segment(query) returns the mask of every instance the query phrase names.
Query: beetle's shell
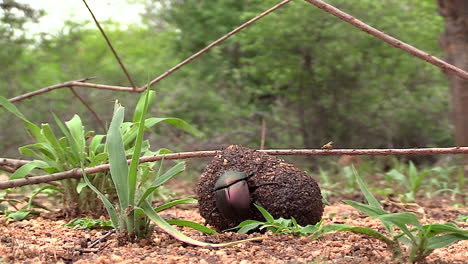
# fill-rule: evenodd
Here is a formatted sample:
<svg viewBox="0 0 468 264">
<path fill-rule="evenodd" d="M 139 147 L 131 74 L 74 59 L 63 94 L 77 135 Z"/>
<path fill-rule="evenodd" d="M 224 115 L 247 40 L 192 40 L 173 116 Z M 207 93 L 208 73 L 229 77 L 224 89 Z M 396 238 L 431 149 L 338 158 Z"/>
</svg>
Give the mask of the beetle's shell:
<svg viewBox="0 0 468 264">
<path fill-rule="evenodd" d="M 225 171 L 218 179 L 215 184 L 214 189 L 217 189 L 225 187 L 241 179 L 245 179 L 247 178 L 247 174 L 245 172 L 233 170 L 227 170 L 229 171 Z"/>
<path fill-rule="evenodd" d="M 248 215 L 251 204 L 251 199 L 248 185 L 247 181 L 243 180 L 237 182 L 231 186 L 220 189 L 216 188 L 216 207 L 218 210 L 225 218 L 230 219 L 242 217 Z"/>
<path fill-rule="evenodd" d="M 216 229 L 223 230 L 236 226 L 242 221 L 247 219 L 264 221 L 264 219 L 258 210 L 251 205 L 245 216 L 233 210 L 229 213 L 221 212 L 218 207 L 217 199 L 223 199 L 215 190 L 215 185 L 221 176 L 228 171 L 237 171 L 249 173 L 256 170 L 255 174 L 246 180 L 249 186 L 260 186 L 249 195 L 252 201 L 262 206 L 276 218 L 289 218 L 294 217 L 300 225 L 314 224 L 320 221 L 323 213 L 323 206 L 321 193 L 316 181 L 301 170 L 279 158 L 250 149 L 234 145 L 220 152 L 207 167 L 201 176 L 197 189 L 197 193 L 199 200 L 199 208 L 201 216 L 206 219 L 207 223 Z M 245 186 L 241 185 L 232 189 L 242 193 Z M 268 183 L 277 183 L 273 185 L 260 185 Z"/>
</svg>

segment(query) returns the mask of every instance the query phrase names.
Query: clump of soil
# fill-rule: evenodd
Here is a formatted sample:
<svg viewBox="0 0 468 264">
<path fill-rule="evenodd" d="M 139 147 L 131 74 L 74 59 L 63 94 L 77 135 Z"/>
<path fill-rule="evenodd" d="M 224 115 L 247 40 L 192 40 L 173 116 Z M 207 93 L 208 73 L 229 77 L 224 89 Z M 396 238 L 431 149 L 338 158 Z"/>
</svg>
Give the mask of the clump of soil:
<svg viewBox="0 0 468 264">
<path fill-rule="evenodd" d="M 257 209 L 252 204 L 247 214 L 234 219 L 228 219 L 222 215 L 216 207 L 216 199 L 214 189 L 215 183 L 224 172 L 231 170 L 242 171 L 248 174 L 255 171 L 254 175 L 248 179 L 248 186 L 260 186 L 251 193 L 252 202 L 262 206 L 276 218 L 282 217 L 288 219 L 294 217 L 300 225 L 315 224 L 321 220 L 324 208 L 319 187 L 315 180 L 293 165 L 287 163 L 282 159 L 253 150 L 235 145 L 231 145 L 218 154 L 204 171 L 200 178 L 197 190 L 199 201 L 199 212 L 208 224 L 219 230 L 223 230 L 234 227 L 243 221 L 248 219 L 264 221 L 263 217 Z"/>
</svg>

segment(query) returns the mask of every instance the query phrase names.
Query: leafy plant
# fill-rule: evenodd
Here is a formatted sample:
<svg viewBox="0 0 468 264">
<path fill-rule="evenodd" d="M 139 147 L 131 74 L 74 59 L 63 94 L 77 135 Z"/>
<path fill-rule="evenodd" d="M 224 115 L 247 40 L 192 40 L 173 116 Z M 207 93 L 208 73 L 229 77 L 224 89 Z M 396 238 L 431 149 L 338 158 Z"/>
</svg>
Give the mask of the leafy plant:
<svg viewBox="0 0 468 264">
<path fill-rule="evenodd" d="M 20 153 L 35 159 L 21 167 L 12 174 L 9 179 L 23 178 L 34 170 L 39 169 L 49 173 L 56 173 L 78 168 L 82 165 L 88 167 L 108 163 L 109 157 L 106 146 L 103 142 L 107 135 L 94 135 L 93 131 L 85 131 L 81 118 L 75 114 L 72 119 L 64 123 L 54 114 L 55 122 L 64 136 L 58 139 L 49 124 L 43 124 L 39 127 L 31 122 L 12 104 L 6 98 L 0 97 L 0 104 L 23 121 L 27 130 L 35 142 L 19 148 Z M 67 179 L 62 181 L 64 200 L 64 207 L 72 217 L 83 212 L 90 212 L 98 215 L 104 213 L 104 208 L 98 203 L 94 203 L 97 197 L 93 191 L 87 187 L 86 183 L 80 179 Z M 141 98 L 137 104 L 132 122 L 123 122 L 120 128 L 126 157 L 130 157 L 133 153 L 135 140 L 138 132 L 137 120 L 141 117 L 145 101 Z M 202 135 L 202 133 L 181 119 L 169 117 L 170 118 L 149 118 L 144 120 L 144 128 L 152 133 L 151 128 L 159 123 L 164 122 L 195 135 Z M 110 199 L 116 199 L 116 194 L 108 171 L 97 173 L 89 176 L 90 182 Z M 140 167 L 139 173 L 142 179 L 140 185 L 148 185 L 149 179 L 154 176 L 153 168 L 157 162 L 152 162 Z M 171 153 L 166 149 L 161 149 L 155 152 L 149 151 L 150 143 L 146 140 L 141 142 L 141 151 L 148 155 Z M 148 95 L 148 105 L 152 105 L 156 94 L 152 90 Z"/>
<path fill-rule="evenodd" d="M 0 203 L 6 202 L 13 206 L 17 210 L 13 211 L 8 210 L 8 205 L 0 205 L 0 211 L 4 214 L 6 219 L 12 219 L 16 221 L 20 221 L 26 219 L 29 215 L 33 214 L 37 214 L 40 212 L 34 211 L 36 207 L 33 202 L 38 194 L 47 190 L 60 191 L 57 187 L 51 185 L 47 185 L 39 188 L 36 188 L 31 196 L 28 200 L 27 204 L 18 209 L 14 204 L 18 204 L 22 202 L 22 201 L 16 199 L 6 198 L 5 196 L 6 192 L 0 192 Z"/>
<path fill-rule="evenodd" d="M 66 226 L 73 227 L 76 229 L 90 229 L 108 227 L 112 227 L 112 222 L 108 220 L 98 219 L 77 218 L 63 225 Z"/>
<path fill-rule="evenodd" d="M 157 176 L 148 188 L 138 188 L 139 170 L 139 159 L 142 152 L 144 131 L 146 127 L 145 117 L 149 107 L 149 98 L 150 93 L 148 89 L 142 97 L 144 101 L 142 110 L 139 113 L 135 124 L 137 133 L 134 139 L 133 151 L 130 166 L 128 166 L 124 145 L 124 138 L 122 133 L 122 129 L 124 117 L 124 108 L 116 101 L 113 117 L 108 131 L 106 143 L 109 155 L 110 171 L 113 184 L 114 184 L 118 199 L 112 202 L 94 186 L 93 186 L 83 169 L 83 177 L 87 185 L 97 194 L 104 204 L 108 212 L 113 225 L 116 229 L 119 236 L 124 238 L 128 241 L 139 239 L 150 236 L 153 230 L 153 223 L 172 236 L 180 241 L 199 246 L 209 246 L 216 247 L 232 245 L 241 241 L 219 244 L 215 244 L 203 242 L 190 238 L 179 231 L 169 223 L 158 215 L 158 211 L 163 210 L 171 206 L 189 201 L 184 199 L 176 201 L 154 208 L 151 205 L 150 195 L 158 188 L 170 179 L 184 170 L 185 166 L 184 162 L 180 162 L 175 165 L 164 173 L 160 175 L 161 167 L 158 171 Z M 174 224 L 187 225 L 187 221 Z M 191 227 L 198 227 L 202 225 L 194 223 Z M 205 226 L 202 230 L 209 230 Z M 210 233 L 215 233 L 211 229 Z"/>
<path fill-rule="evenodd" d="M 410 201 L 414 201 L 416 197 L 418 192 L 422 186 L 424 178 L 432 171 L 429 169 L 419 171 L 414 164 L 410 160 L 408 169 L 406 174 L 399 171 L 395 169 L 392 170 L 386 174 L 389 178 L 401 184 L 407 191 L 405 195 L 406 200 Z"/>
<path fill-rule="evenodd" d="M 253 204 L 261 213 L 265 219 L 265 222 L 254 220 L 246 220 L 242 222 L 237 226 L 231 229 L 239 229 L 237 233 L 247 233 L 258 228 L 260 230 L 265 229 L 271 231 L 275 234 L 291 234 L 295 236 L 304 236 L 312 234 L 318 230 L 322 222 L 320 222 L 315 225 L 308 225 L 304 227 L 298 224 L 294 218 L 288 219 L 281 218 L 275 219 L 267 210 L 257 204 Z"/>
<path fill-rule="evenodd" d="M 413 263 L 422 261 L 437 248 L 442 248 L 460 240 L 468 240 L 468 232 L 451 223 L 422 225 L 416 215 L 408 212 L 398 213 L 389 213 L 385 211 L 369 190 L 368 186 L 362 180 L 355 170 L 354 172 L 356 179 L 367 201 L 367 204 L 359 203 L 354 201 L 346 200 L 345 202 L 361 212 L 373 218 L 379 219 L 388 233 L 388 235 L 368 227 L 355 226 L 342 224 L 331 224 L 322 226 L 310 237 L 314 239 L 329 233 L 348 231 L 367 235 L 378 239 L 387 244 L 388 248 L 392 253 L 393 258 L 399 259 Z M 408 256 L 403 256 L 402 245 L 406 245 L 409 250 Z M 395 228 L 399 228 L 400 232 L 396 232 Z"/>
</svg>

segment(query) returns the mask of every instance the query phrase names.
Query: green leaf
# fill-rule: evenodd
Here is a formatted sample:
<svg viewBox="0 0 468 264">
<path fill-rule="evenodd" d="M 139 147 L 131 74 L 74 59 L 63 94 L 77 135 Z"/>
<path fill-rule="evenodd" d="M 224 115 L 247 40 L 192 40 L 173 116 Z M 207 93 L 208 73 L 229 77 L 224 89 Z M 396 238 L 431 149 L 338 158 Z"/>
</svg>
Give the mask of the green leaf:
<svg viewBox="0 0 468 264">
<path fill-rule="evenodd" d="M 145 125 L 150 128 L 151 127 L 160 122 L 165 122 L 186 132 L 199 137 L 203 136 L 203 133 L 182 119 L 169 117 L 167 118 L 149 118 L 145 121 Z"/>
<path fill-rule="evenodd" d="M 182 198 L 184 199 L 180 199 L 169 202 L 155 208 L 154 210 L 157 212 L 159 212 L 168 208 L 172 207 L 176 205 L 183 204 L 193 204 L 198 202 L 198 200 L 191 198 Z"/>
<path fill-rule="evenodd" d="M 71 138 L 72 143 L 73 141 L 76 148 L 75 152 L 76 151 L 78 155 L 80 161 L 84 161 L 84 157 L 86 144 L 84 129 L 82 123 L 82 122 L 79 116 L 75 114 L 72 118 L 72 119 L 66 122 L 65 123 L 68 128 L 70 132 Z"/>
<path fill-rule="evenodd" d="M 147 111 L 147 109 L 151 108 L 155 101 L 155 95 L 156 95 L 155 91 L 154 91 L 147 89 L 148 97 L 149 95 L 148 100 L 146 100 L 146 96 L 142 96 L 140 97 L 136 107 L 135 110 L 133 118 L 133 123 L 141 122 L 139 121 L 143 118 L 141 118 L 142 115 L 146 115 Z"/>
<path fill-rule="evenodd" d="M 252 220 L 245 220 L 237 226 L 234 228 L 241 228 L 236 232 L 239 233 L 248 233 L 248 232 L 257 228 L 260 226 L 264 226 L 266 224 L 263 222 Z"/>
<path fill-rule="evenodd" d="M 444 247 L 461 240 L 468 240 L 468 235 L 464 234 L 455 233 L 451 233 L 445 235 L 434 237 L 429 238 L 427 246 L 427 248 L 433 250 L 435 249 Z"/>
<path fill-rule="evenodd" d="M 168 223 L 172 225 L 182 226 L 191 228 L 202 232 L 206 234 L 214 235 L 219 233 L 208 227 L 192 221 L 185 220 L 171 219 L 172 220 L 167 220 Z"/>
<path fill-rule="evenodd" d="M 373 216 L 387 214 L 389 213 L 387 212 L 381 208 L 356 202 L 357 201 L 348 200 L 344 200 L 345 203 L 350 205 L 359 211 L 366 214 L 370 216 Z"/>
<path fill-rule="evenodd" d="M 140 117 L 138 121 L 138 132 L 135 144 L 128 176 L 128 192 L 129 198 L 128 196 L 129 204 L 133 207 L 135 204 L 135 198 L 136 186 L 138 171 L 139 159 L 142 149 L 142 144 L 144 133 L 144 125 L 143 125 L 148 109 L 148 102 L 151 89 L 147 89 L 143 96 L 141 96 L 145 98 L 144 102 L 144 106 L 142 112 L 140 113 Z"/>
<path fill-rule="evenodd" d="M 415 214 L 407 212 L 402 212 L 404 213 L 395 213 L 383 215 L 373 216 L 371 217 L 380 219 L 383 223 L 390 223 L 398 227 L 415 243 L 416 243 L 416 239 L 412 233 L 406 226 L 406 224 L 415 226 L 420 230 L 422 230 L 422 226 L 417 217 Z"/>
<path fill-rule="evenodd" d="M 120 130 L 120 125 L 122 124 L 124 117 L 124 107 L 120 106 L 120 104 L 116 101 L 113 117 L 108 131 L 106 144 L 108 148 L 110 168 L 111 176 L 113 181 L 116 188 L 117 194 L 119 198 L 121 212 L 127 208 L 129 204 L 128 197 L 129 197 L 128 192 L 127 183 L 128 185 L 128 173 L 129 169 L 127 163 L 124 147 Z"/>
<path fill-rule="evenodd" d="M 59 139 L 60 144 L 65 150 L 67 140 L 71 148 L 71 153 L 73 154 L 73 158 L 69 157 L 69 160 L 71 160 L 75 163 L 77 163 L 76 166 L 79 166 L 80 162 L 84 162 L 85 161 L 81 159 L 79 148 L 69 131 L 55 113 L 52 113 L 53 116 L 56 123 L 62 132 L 65 136 L 65 140 Z"/>
<path fill-rule="evenodd" d="M 103 203 L 110 217 L 114 227 L 119 230 L 119 227 L 123 227 L 123 225 L 120 225 L 119 217 L 115 208 L 105 195 L 100 192 L 96 187 L 92 185 L 87 176 L 85 170 L 83 166 L 81 166 L 83 174 L 83 178 L 89 188 L 91 188 L 99 197 Z"/>
<path fill-rule="evenodd" d="M 273 216 L 266 210 L 262 207 L 256 204 L 253 205 L 260 211 L 260 212 L 266 220 L 267 223 L 273 223 L 275 220 Z"/>
<path fill-rule="evenodd" d="M 95 135 L 92 139 L 90 144 L 89 147 L 89 152 L 95 154 L 96 154 L 100 146 L 104 145 L 101 143 L 105 135 Z"/>
<path fill-rule="evenodd" d="M 373 229 L 365 227 L 355 226 L 343 224 L 331 224 L 327 225 L 324 225 L 319 228 L 316 232 L 311 235 L 311 239 L 316 239 L 327 234 L 329 234 L 339 232 L 349 231 L 354 233 L 365 234 L 380 240 L 385 243 L 392 246 L 396 243 L 393 240 Z"/>
<path fill-rule="evenodd" d="M 54 150 L 55 150 L 57 161 L 64 162 L 66 161 L 65 154 L 66 150 L 62 148 L 62 147 L 59 142 L 51 128 L 49 124 L 42 124 L 42 131 L 45 137 L 48 141 Z M 61 166 L 57 169 L 62 170 L 63 170 L 63 166 Z"/>
<path fill-rule="evenodd" d="M 39 160 L 34 160 L 22 166 L 13 173 L 9 178 L 10 180 L 15 179 L 23 178 L 33 170 L 39 168 L 46 168 L 51 166 L 46 162 Z"/>
<path fill-rule="evenodd" d="M 19 111 L 13 103 L 9 102 L 9 100 L 4 97 L 0 96 L 0 105 L 1 105 L 7 110 L 11 113 L 15 115 L 19 118 L 23 120 L 27 120 L 25 116 Z"/>
<path fill-rule="evenodd" d="M 91 167 L 95 166 L 99 164 L 104 163 L 104 161 L 107 161 L 109 157 L 108 153 L 99 153 L 93 158 L 88 166 Z"/>
<path fill-rule="evenodd" d="M 44 191 L 49 189 L 53 190 L 58 191 L 60 192 L 61 190 L 55 186 L 51 185 L 46 185 L 34 191 L 33 195 L 30 198 L 27 205 L 26 204 L 25 209 L 27 209 L 31 208 L 32 203 L 35 197 L 40 193 Z"/>
<path fill-rule="evenodd" d="M 20 221 L 26 219 L 27 217 L 31 212 L 31 211 L 25 209 L 21 209 L 21 210 L 14 212 L 7 212 L 5 216 L 6 219 L 14 219 L 16 221 Z"/>
<path fill-rule="evenodd" d="M 147 202 L 144 202 L 141 208 L 136 207 L 136 210 L 143 210 L 148 217 L 160 228 L 178 240 L 186 243 L 198 246 L 207 247 L 222 247 L 235 245 L 242 242 L 265 239 L 261 237 L 243 240 L 225 243 L 216 244 L 199 241 L 189 237 L 179 231 L 170 225 L 168 222 L 161 218 Z"/>
<path fill-rule="evenodd" d="M 404 187 L 410 189 L 411 184 L 410 183 L 407 179 L 405 175 L 404 175 L 398 171 L 394 169 L 393 169 L 389 172 L 385 174 L 397 182 L 401 183 Z"/>
<path fill-rule="evenodd" d="M 468 231 L 464 230 L 452 223 L 447 223 L 443 224 L 432 224 L 424 225 L 423 227 L 424 229 L 427 233 L 429 237 L 430 237 L 443 233 L 448 233 L 450 232 L 457 233 L 468 236 Z"/>
<path fill-rule="evenodd" d="M 367 185 L 358 174 L 354 166 L 352 167 L 355 178 L 369 205 L 370 205 L 373 207 L 383 209 L 381 205 L 373 195 L 370 191 Z"/>
<path fill-rule="evenodd" d="M 26 118 L 16 107 L 15 105 L 10 102 L 5 98 L 0 96 L 0 105 L 1 105 L 7 110 L 11 113 L 15 115 L 19 118 L 23 120 L 25 126 L 30 134 L 36 141 L 37 142 L 44 142 L 46 141 L 42 134 L 41 135 L 41 130 L 39 127 L 28 120 Z"/>
<path fill-rule="evenodd" d="M 78 218 L 62 225 L 65 226 L 74 227 L 74 229 L 93 229 L 107 227 L 112 227 L 112 222 L 107 220 L 97 219 Z"/>
<path fill-rule="evenodd" d="M 353 173 L 358 184 L 366 199 L 366 200 L 371 207 L 381 209 L 377 211 L 376 212 L 376 213 L 383 214 L 385 211 L 377 200 L 370 191 L 367 185 L 358 174 L 354 166 L 354 164 L 352 167 Z M 392 226 L 387 223 L 383 222 L 382 223 L 389 233 L 393 233 L 393 229 Z"/>
<path fill-rule="evenodd" d="M 307 235 L 318 231 L 320 227 L 321 226 L 313 225 L 308 225 L 306 226 L 301 228 L 299 232 L 302 234 L 300 235 Z"/>
<path fill-rule="evenodd" d="M 162 175 L 157 178 L 144 193 L 137 204 L 138 204 L 139 207 L 143 202 L 153 191 L 173 177 L 185 170 L 185 162 L 179 162 L 166 172 Z"/>
</svg>

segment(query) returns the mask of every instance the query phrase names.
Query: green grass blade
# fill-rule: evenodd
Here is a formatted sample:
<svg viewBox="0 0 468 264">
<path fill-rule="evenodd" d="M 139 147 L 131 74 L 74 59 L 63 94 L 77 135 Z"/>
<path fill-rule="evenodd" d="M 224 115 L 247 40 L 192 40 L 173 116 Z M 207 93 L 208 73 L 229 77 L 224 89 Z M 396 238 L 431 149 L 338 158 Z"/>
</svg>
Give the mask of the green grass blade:
<svg viewBox="0 0 468 264">
<path fill-rule="evenodd" d="M 232 242 L 216 244 L 212 243 L 208 243 L 196 240 L 187 236 L 179 231 L 168 223 L 168 222 L 161 218 L 147 202 L 144 202 L 141 208 L 136 208 L 136 210 L 143 210 L 150 219 L 160 228 L 166 232 L 173 237 L 180 241 L 193 245 L 205 247 L 219 247 L 232 246 L 242 242 L 265 239 L 262 237 L 255 238 L 249 239 L 236 241 Z"/>
<path fill-rule="evenodd" d="M 120 106 L 121 105 L 116 101 L 113 117 L 108 131 L 106 143 L 108 148 L 110 169 L 112 179 L 116 188 L 117 194 L 119 198 L 120 205 L 120 209 L 123 215 L 123 211 L 126 210 L 129 204 L 128 197 L 128 190 L 127 186 L 128 182 L 127 178 L 129 169 L 127 163 L 122 137 L 120 130 L 120 125 L 122 124 L 124 117 L 124 107 Z"/>
<path fill-rule="evenodd" d="M 366 184 L 358 174 L 354 166 L 352 167 L 355 178 L 369 205 L 374 206 L 372 207 L 383 209 L 381 205 L 373 195 L 370 191 L 367 184 Z"/>
<path fill-rule="evenodd" d="M 45 186 L 44 186 L 35 191 L 31 197 L 30 198 L 26 207 L 26 209 L 27 209 L 31 208 L 32 204 L 33 201 L 36 196 L 42 192 L 46 190 L 50 189 L 61 192 L 61 191 L 58 187 L 51 185 L 47 185 Z"/>
<path fill-rule="evenodd" d="M 208 227 L 192 221 L 175 219 L 170 219 L 172 220 L 167 220 L 168 223 L 172 225 L 182 226 L 184 227 L 188 227 L 210 235 L 219 234 L 216 231 Z"/>
<path fill-rule="evenodd" d="M 181 204 L 194 204 L 198 202 L 198 200 L 191 198 L 182 198 L 184 199 L 180 199 L 169 202 L 155 208 L 154 210 L 157 212 L 159 212 L 171 207 Z"/>
<path fill-rule="evenodd" d="M 103 203 L 110 217 L 114 227 L 118 230 L 120 226 L 119 218 L 117 212 L 115 208 L 105 195 L 100 192 L 96 187 L 92 185 L 87 176 L 84 170 L 84 168 L 82 165 L 83 177 L 83 178 L 88 187 L 94 191 L 99 197 Z"/>
<path fill-rule="evenodd" d="M 143 120 L 145 119 L 140 117 L 144 114 L 145 116 L 147 112 L 147 109 L 151 108 L 155 101 L 155 95 L 156 95 L 155 91 L 149 90 L 148 88 L 147 92 L 149 96 L 147 100 L 145 95 L 140 97 L 136 107 L 135 106 L 135 110 L 133 118 L 133 123 L 134 123 L 140 122 L 141 118 Z"/>
<path fill-rule="evenodd" d="M 64 163 L 66 159 L 66 154 L 65 156 L 66 151 L 67 150 L 63 149 L 55 135 L 49 124 L 42 124 L 42 130 L 43 134 L 50 144 L 55 151 L 56 153 L 57 158 L 59 162 Z M 63 169 L 63 165 L 62 167 L 61 165 L 59 169 Z"/>
<path fill-rule="evenodd" d="M 72 152 L 74 158 L 74 162 L 78 163 L 77 166 L 78 166 L 80 162 L 84 162 L 84 160 L 81 160 L 80 152 L 76 142 L 75 141 L 69 131 L 55 113 L 52 113 L 53 116 L 56 123 L 60 129 L 62 133 L 63 133 L 71 148 L 71 152 Z M 65 147 L 62 145 L 61 143 L 62 147 Z"/>
<path fill-rule="evenodd" d="M 25 126 L 30 134 L 35 140 L 37 142 L 41 142 L 41 143 L 46 141 L 44 137 L 41 133 L 41 129 L 39 127 L 28 120 L 26 118 L 16 107 L 15 105 L 10 102 L 5 98 L 0 96 L 0 105 L 2 106 L 11 113 L 15 115 L 19 118 L 23 120 Z"/>
<path fill-rule="evenodd" d="M 141 205 L 144 200 L 155 190 L 160 186 L 166 182 L 173 177 L 185 170 L 185 162 L 179 162 L 174 166 L 162 175 L 157 178 L 144 193 L 140 199 L 137 205 Z"/>
<path fill-rule="evenodd" d="M 143 95 L 144 99 L 145 98 L 143 110 L 140 115 L 140 119 L 138 121 L 138 132 L 131 161 L 128 178 L 128 199 L 130 207 L 134 207 L 135 203 L 135 198 L 136 186 L 138 171 L 139 159 L 141 152 L 142 145 L 144 132 L 144 122 L 146 114 L 148 110 L 148 103 L 150 91 L 148 88 Z"/>
</svg>

